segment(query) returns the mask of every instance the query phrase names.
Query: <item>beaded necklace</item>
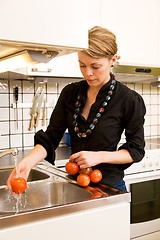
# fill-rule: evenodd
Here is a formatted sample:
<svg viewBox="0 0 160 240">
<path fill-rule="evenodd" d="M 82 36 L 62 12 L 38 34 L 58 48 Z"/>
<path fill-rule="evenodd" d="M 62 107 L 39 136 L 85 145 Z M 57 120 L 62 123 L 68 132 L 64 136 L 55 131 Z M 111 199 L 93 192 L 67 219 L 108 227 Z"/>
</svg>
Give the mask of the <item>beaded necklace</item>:
<svg viewBox="0 0 160 240">
<path fill-rule="evenodd" d="M 91 134 L 96 125 L 101 117 L 103 112 L 105 111 L 105 107 L 107 106 L 109 99 L 110 101 L 111 96 L 113 93 L 113 91 L 115 87 L 116 81 L 115 76 L 113 76 L 113 79 L 111 83 L 110 88 L 104 102 L 103 103 L 101 107 L 100 107 L 98 112 L 92 122 L 89 126 L 89 128 L 85 131 L 87 132 L 80 132 L 78 125 L 77 118 L 80 111 L 81 101 L 80 103 L 80 99 L 79 95 L 78 98 L 75 104 L 75 114 L 73 116 L 73 122 L 74 130 L 76 133 L 78 137 L 82 138 L 86 137 Z"/>
</svg>

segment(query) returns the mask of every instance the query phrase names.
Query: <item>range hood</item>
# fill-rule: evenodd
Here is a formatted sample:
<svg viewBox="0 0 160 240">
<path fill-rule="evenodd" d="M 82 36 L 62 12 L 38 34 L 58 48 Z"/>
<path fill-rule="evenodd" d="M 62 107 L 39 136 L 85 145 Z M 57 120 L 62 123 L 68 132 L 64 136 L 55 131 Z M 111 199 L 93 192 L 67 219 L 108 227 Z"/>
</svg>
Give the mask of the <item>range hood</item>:
<svg viewBox="0 0 160 240">
<path fill-rule="evenodd" d="M 145 83 L 152 83 L 152 84 L 153 86 L 157 86 L 159 84 L 158 80 L 160 76 L 160 68 L 157 67 L 141 66 L 125 65 L 118 63 L 113 67 L 113 72 L 119 81 L 129 83 L 134 83 L 138 82 Z M 155 81 L 157 84 L 153 84 Z"/>
<path fill-rule="evenodd" d="M 36 47 L 22 46 L 18 47 L 14 46 L 0 44 L 0 73 L 2 73 L 7 71 L 11 71 L 16 69 L 25 67 L 31 65 L 41 63 L 46 63 L 53 59 L 54 57 L 64 55 L 76 51 L 70 48 L 62 48 L 64 47 L 58 48 L 58 46 L 57 46 L 50 48 L 44 48 Z"/>
</svg>

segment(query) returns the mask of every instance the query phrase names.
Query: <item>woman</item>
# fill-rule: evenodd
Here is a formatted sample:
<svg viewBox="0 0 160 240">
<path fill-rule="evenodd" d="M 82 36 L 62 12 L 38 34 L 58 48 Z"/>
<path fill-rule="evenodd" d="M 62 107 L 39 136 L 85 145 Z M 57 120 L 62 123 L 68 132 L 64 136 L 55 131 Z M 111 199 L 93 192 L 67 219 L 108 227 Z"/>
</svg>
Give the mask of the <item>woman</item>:
<svg viewBox="0 0 160 240">
<path fill-rule="evenodd" d="M 18 165 L 18 175 L 27 179 L 30 171 L 39 161 L 45 159 L 54 164 L 55 155 L 55 150 L 63 136 L 64 132 L 68 128 L 70 135 L 72 155 L 70 156 L 70 160 L 75 159 L 80 168 L 85 168 L 90 167 L 98 169 L 102 172 L 103 177 L 101 183 L 108 185 L 114 186 L 120 189 L 125 189 L 125 184 L 123 180 L 125 169 L 135 162 L 139 162 L 144 157 L 144 131 L 143 126 L 144 122 L 145 108 L 144 102 L 139 94 L 117 81 L 111 71 L 111 69 L 116 62 L 117 56 L 117 47 L 115 35 L 106 29 L 99 27 L 94 27 L 89 32 L 89 48 L 79 52 L 78 55 L 80 68 L 85 80 L 67 85 L 62 91 L 52 114 L 48 128 L 44 133 L 41 129 L 35 136 L 35 146 L 31 153 L 24 158 Z M 117 149 L 117 146 L 121 138 L 121 134 L 125 129 L 126 142 Z M 8 186 L 11 190 L 10 182 L 16 177 L 16 172 L 14 169 L 8 180 Z"/>
</svg>

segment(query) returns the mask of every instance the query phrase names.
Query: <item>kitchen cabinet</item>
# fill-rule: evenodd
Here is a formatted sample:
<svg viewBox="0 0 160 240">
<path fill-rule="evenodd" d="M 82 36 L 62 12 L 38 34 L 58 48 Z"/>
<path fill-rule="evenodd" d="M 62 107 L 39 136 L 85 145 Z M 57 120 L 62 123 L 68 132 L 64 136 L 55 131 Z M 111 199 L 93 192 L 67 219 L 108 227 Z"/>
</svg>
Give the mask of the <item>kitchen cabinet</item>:
<svg viewBox="0 0 160 240">
<path fill-rule="evenodd" d="M 56 58 L 52 60 L 47 64 L 43 64 L 43 63 L 30 66 L 22 71 L 20 72 L 27 75 L 34 76 L 51 76 L 70 77 L 83 77 L 79 68 L 77 53 L 74 53 Z M 96 25 L 100 25 L 100 0 L 88 0 L 88 20 L 87 22 L 86 20 L 87 31 L 91 28 Z M 87 23 L 88 21 L 88 26 L 87 27 Z"/>
<path fill-rule="evenodd" d="M 121 58 L 120 57 L 120 62 L 125 64 L 157 66 L 160 66 L 160 45 L 159 40 L 160 36 L 160 32 L 159 28 L 160 24 L 160 15 L 159 17 L 160 1 L 158 0 L 152 0 L 154 1 L 146 0 L 120 0 L 122 1 L 116 0 L 114 2 L 106 0 L 101 0 L 101 26 L 105 27 L 109 29 L 114 32 L 117 37 L 118 47 L 118 54 Z"/>
<path fill-rule="evenodd" d="M 101 0 L 88 0 L 88 7 L 89 5 L 88 10 L 88 28 L 90 29 L 95 26 L 100 26 L 101 12 Z"/>
<path fill-rule="evenodd" d="M 28 48 L 30 47 L 41 48 L 43 49 L 45 47 L 50 50 L 56 48 L 60 49 L 61 52 L 64 49 L 73 52 L 73 51 L 87 47 L 88 43 L 88 9 L 86 0 L 44 0 L 27 0 L 29 1 L 21 0 L 22 1 L 16 0 L 1 0 L 0 5 L 1 9 L 0 20 L 1 23 L 0 28 L 0 43 L 9 45 L 17 47 L 24 46 Z"/>
<path fill-rule="evenodd" d="M 47 236 L 48 239 L 57 239 L 62 240 L 66 239 L 75 240 L 75 237 L 77 240 L 81 240 L 84 235 L 84 239 L 90 239 L 94 240 L 101 239 L 110 239 L 115 240 L 119 239 L 128 240 L 130 239 L 130 228 L 129 207 L 129 203 L 125 202 L 120 203 L 106 204 L 106 206 L 93 209 L 80 210 L 76 212 L 65 212 L 61 211 L 61 215 L 57 216 L 53 214 L 50 218 L 46 219 L 40 218 L 39 222 L 34 220 L 34 212 L 32 218 L 30 218 L 30 222 L 33 217 L 33 222 L 26 224 L 22 224 L 22 225 L 9 228 L 2 229 L 0 232 L 0 239 L 4 240 L 10 240 L 15 235 L 17 240 L 21 240 L 23 236 L 23 240 L 34 239 L 44 240 Z"/>
</svg>

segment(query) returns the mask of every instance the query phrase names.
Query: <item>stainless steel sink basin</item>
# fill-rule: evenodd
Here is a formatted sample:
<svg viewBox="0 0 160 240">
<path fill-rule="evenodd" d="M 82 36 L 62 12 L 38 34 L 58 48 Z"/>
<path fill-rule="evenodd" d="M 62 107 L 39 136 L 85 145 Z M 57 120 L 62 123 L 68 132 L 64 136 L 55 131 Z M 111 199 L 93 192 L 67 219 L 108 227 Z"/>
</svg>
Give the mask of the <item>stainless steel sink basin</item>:
<svg viewBox="0 0 160 240">
<path fill-rule="evenodd" d="M 30 173 L 29 177 L 27 181 L 30 182 L 35 181 L 42 180 L 46 179 L 50 177 L 51 176 L 41 171 L 35 170 L 37 169 L 32 169 Z M 7 184 L 7 180 L 10 174 L 13 169 L 14 168 L 7 168 L 5 169 L 0 169 L 0 186 L 5 185 Z"/>
<path fill-rule="evenodd" d="M 27 189 L 25 193 L 23 193 L 21 198 L 17 196 L 17 197 L 13 196 L 8 189 L 0 189 L 0 213 L 13 213 L 17 211 L 20 212 L 32 211 L 33 210 L 46 208 L 56 206 L 66 205 L 66 204 L 78 202 L 89 199 L 92 195 L 92 194 L 84 189 L 77 186 L 73 184 L 66 182 L 57 182 L 44 181 L 40 182 L 35 182 L 29 183 L 29 189 Z"/>
</svg>

